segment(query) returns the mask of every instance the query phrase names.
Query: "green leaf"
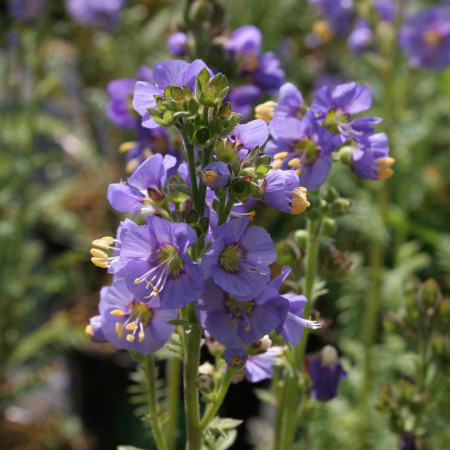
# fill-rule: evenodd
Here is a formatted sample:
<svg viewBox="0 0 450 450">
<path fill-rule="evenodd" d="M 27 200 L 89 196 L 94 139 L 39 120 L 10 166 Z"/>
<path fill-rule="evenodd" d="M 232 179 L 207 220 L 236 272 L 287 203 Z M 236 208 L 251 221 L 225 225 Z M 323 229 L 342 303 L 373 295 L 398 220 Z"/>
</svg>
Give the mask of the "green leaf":
<svg viewBox="0 0 450 450">
<path fill-rule="evenodd" d="M 169 187 L 170 188 L 191 196 L 192 194 L 192 193 L 191 189 L 187 186 L 183 184 L 178 184 L 174 183 L 176 184 L 170 184 Z"/>
<path fill-rule="evenodd" d="M 198 75 L 197 79 L 200 81 L 202 88 L 202 90 L 207 87 L 210 79 L 210 75 L 207 69 L 205 68 L 203 68 Z"/>
<path fill-rule="evenodd" d="M 219 109 L 217 115 L 219 117 L 223 117 L 230 118 L 232 113 L 232 109 L 230 101 L 226 103 L 222 104 Z"/>
<path fill-rule="evenodd" d="M 189 322 L 185 320 L 181 319 L 174 319 L 169 321 L 166 323 L 171 324 L 177 326 L 185 326 L 189 324 Z"/>
<path fill-rule="evenodd" d="M 266 166 L 260 165 L 261 166 L 257 166 L 255 170 L 255 174 L 257 178 L 261 178 L 265 176 L 269 172 L 271 168 L 270 166 Z"/>
<path fill-rule="evenodd" d="M 207 428 L 211 429 L 226 430 L 231 430 L 236 428 L 243 423 L 243 420 L 234 419 L 228 418 L 220 418 L 216 416 L 209 424 Z"/>
<path fill-rule="evenodd" d="M 219 95 L 224 89 L 228 88 L 228 82 L 226 76 L 221 73 L 217 73 L 211 80 L 209 84 L 209 87 L 214 90 L 217 95 Z"/>
</svg>

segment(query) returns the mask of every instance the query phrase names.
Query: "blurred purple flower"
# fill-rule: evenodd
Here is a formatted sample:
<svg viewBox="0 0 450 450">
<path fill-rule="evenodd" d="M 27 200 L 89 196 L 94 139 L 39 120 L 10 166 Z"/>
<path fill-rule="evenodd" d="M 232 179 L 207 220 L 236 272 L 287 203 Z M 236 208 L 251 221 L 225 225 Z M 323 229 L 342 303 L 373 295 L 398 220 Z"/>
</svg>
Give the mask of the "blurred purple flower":
<svg viewBox="0 0 450 450">
<path fill-rule="evenodd" d="M 349 34 L 354 13 L 354 7 L 353 0 L 309 0 L 310 4 L 318 6 L 325 19 L 335 34 L 341 37 L 345 37 Z"/>
<path fill-rule="evenodd" d="M 93 342 L 100 343 L 104 343 L 108 341 L 103 332 L 101 327 L 102 315 L 98 315 L 91 318 L 90 319 L 88 324 L 85 329 L 85 333 Z"/>
<path fill-rule="evenodd" d="M 336 397 L 338 390 L 338 385 L 340 380 L 347 377 L 347 372 L 342 367 L 338 359 L 338 355 L 336 349 L 328 344 L 322 350 L 319 356 L 311 360 L 309 368 L 309 372 L 313 383 L 313 389 L 312 394 L 318 401 L 326 402 Z"/>
<path fill-rule="evenodd" d="M 351 50 L 357 53 L 361 53 L 369 47 L 372 41 L 373 37 L 373 33 L 367 20 L 363 19 L 358 19 L 353 30 L 350 35 L 348 39 L 348 44 Z"/>
<path fill-rule="evenodd" d="M 71 18 L 81 25 L 90 26 L 106 29 L 112 29 L 117 26 L 119 13 L 126 0 L 66 0 L 66 7 Z"/>
<path fill-rule="evenodd" d="M 422 66 L 434 70 L 441 70 L 446 68 L 450 63 L 450 5 L 441 5 L 431 8 L 423 9 L 404 24 L 400 31 L 399 40 L 399 45 L 408 53 L 411 66 L 416 67 Z"/>
<path fill-rule="evenodd" d="M 181 32 L 177 32 L 172 34 L 168 40 L 167 45 L 169 52 L 177 56 L 184 56 L 186 53 L 186 48 L 188 37 L 186 33 Z"/>
<path fill-rule="evenodd" d="M 22 21 L 32 21 L 38 19 L 43 12 L 45 8 L 47 0 L 8 0 L 8 9 L 11 16 L 15 19 Z"/>
<path fill-rule="evenodd" d="M 249 356 L 244 368 L 245 377 L 248 381 L 252 383 L 256 383 L 265 379 L 272 379 L 274 372 L 273 367 L 277 362 L 277 358 L 282 352 L 282 347 L 271 347 L 264 353 L 259 355 Z"/>
</svg>

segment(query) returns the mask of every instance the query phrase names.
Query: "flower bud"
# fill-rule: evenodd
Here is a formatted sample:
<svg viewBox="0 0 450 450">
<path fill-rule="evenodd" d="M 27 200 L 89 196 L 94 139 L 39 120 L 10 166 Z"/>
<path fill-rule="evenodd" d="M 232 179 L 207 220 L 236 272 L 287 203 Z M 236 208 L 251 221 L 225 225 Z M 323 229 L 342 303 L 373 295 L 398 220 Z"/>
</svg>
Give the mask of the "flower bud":
<svg viewBox="0 0 450 450">
<path fill-rule="evenodd" d="M 228 185 L 230 180 L 231 171 L 229 166 L 224 163 L 219 161 L 215 161 L 206 166 L 202 171 L 202 181 L 205 185 L 214 190 L 219 189 Z"/>
<path fill-rule="evenodd" d="M 330 207 L 330 211 L 333 216 L 337 217 L 342 216 L 348 213 L 350 208 L 350 202 L 348 199 L 342 198 L 341 197 L 336 199 L 331 203 Z"/>
<path fill-rule="evenodd" d="M 248 358 L 246 350 L 241 348 L 232 348 L 230 347 L 225 350 L 224 355 L 225 360 L 228 366 L 235 369 L 241 369 L 245 364 Z"/>
<path fill-rule="evenodd" d="M 201 374 L 212 376 L 213 376 L 214 372 L 214 366 L 208 362 L 206 362 L 204 363 L 198 367 L 198 373 Z"/>
<path fill-rule="evenodd" d="M 276 247 L 277 259 L 278 263 L 284 266 L 291 266 L 295 265 L 300 258 L 300 253 L 293 243 L 285 240 L 277 242 Z"/>
<path fill-rule="evenodd" d="M 323 199 L 329 203 L 330 203 L 337 198 L 338 198 L 339 195 L 337 190 L 333 187 L 328 187 L 324 189 L 323 188 L 322 197 Z"/>
<path fill-rule="evenodd" d="M 301 230 L 296 230 L 294 233 L 294 239 L 301 249 L 305 249 L 308 239 L 308 233 L 306 230 L 300 229 Z"/>
<path fill-rule="evenodd" d="M 348 146 L 344 146 L 338 151 L 338 155 L 340 162 L 347 165 L 351 165 L 352 163 L 352 158 L 354 151 L 353 147 Z"/>
<path fill-rule="evenodd" d="M 326 217 L 323 222 L 323 224 L 322 233 L 327 236 L 331 236 L 335 234 L 337 230 L 337 225 L 335 220 L 329 217 Z"/>
<path fill-rule="evenodd" d="M 213 391 L 215 387 L 215 383 L 213 378 L 209 375 L 199 373 L 197 379 L 197 385 L 200 391 L 207 394 L 212 392 Z"/>
<path fill-rule="evenodd" d="M 421 300 L 425 308 L 426 309 L 430 308 L 434 308 L 438 306 L 441 300 L 442 295 L 439 286 L 436 281 L 437 280 L 432 279 L 428 279 L 423 283 L 421 293 Z"/>
<path fill-rule="evenodd" d="M 263 338 L 256 342 L 252 344 L 252 351 L 254 351 L 256 355 L 257 354 L 261 354 L 266 353 L 268 349 L 272 346 L 272 341 L 268 335 L 265 335 Z"/>
</svg>

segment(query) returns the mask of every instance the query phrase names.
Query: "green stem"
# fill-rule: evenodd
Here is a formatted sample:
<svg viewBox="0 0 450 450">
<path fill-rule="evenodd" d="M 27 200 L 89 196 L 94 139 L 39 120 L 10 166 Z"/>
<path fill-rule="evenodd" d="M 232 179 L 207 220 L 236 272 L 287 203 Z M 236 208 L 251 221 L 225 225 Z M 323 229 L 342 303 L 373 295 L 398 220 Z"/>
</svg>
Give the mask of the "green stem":
<svg viewBox="0 0 450 450">
<path fill-rule="evenodd" d="M 274 441 L 273 446 L 274 450 L 281 450 L 284 414 L 285 410 L 284 406 L 287 400 L 287 394 L 288 390 L 286 386 L 287 380 L 286 380 L 281 381 L 282 385 L 276 388 L 276 392 L 275 393 L 277 401 L 276 406 L 275 429 L 274 434 Z"/>
<path fill-rule="evenodd" d="M 201 430 L 206 429 L 209 424 L 216 414 L 220 406 L 221 405 L 230 385 L 234 374 L 237 372 L 228 366 L 226 370 L 218 391 L 216 393 L 215 398 L 213 402 L 209 404 L 201 420 L 200 425 Z"/>
<path fill-rule="evenodd" d="M 227 219 L 235 202 L 235 199 L 230 195 L 223 211 L 219 211 L 218 226 L 219 226 L 226 222 Z"/>
<path fill-rule="evenodd" d="M 148 398 L 150 413 L 150 419 L 154 438 L 158 448 L 158 450 L 167 450 L 167 445 L 162 430 L 162 426 L 159 417 L 159 415 L 156 394 L 156 374 L 154 356 L 151 354 L 145 356 L 144 365 L 144 370 L 146 374 L 148 382 Z"/>
<path fill-rule="evenodd" d="M 178 415 L 180 394 L 179 390 L 180 380 L 180 370 L 181 366 L 179 358 L 173 357 L 168 359 L 167 369 L 168 371 L 168 387 L 167 402 L 169 414 L 166 431 L 168 450 L 174 450 L 176 447 L 176 439 L 178 419 Z"/>
<path fill-rule="evenodd" d="M 206 185 L 202 182 L 200 182 L 199 189 L 199 195 L 200 203 L 199 208 L 201 209 L 197 211 L 200 216 L 201 217 L 202 217 L 204 213 L 206 193 Z M 212 145 L 207 148 L 203 150 L 202 159 L 202 169 L 208 165 L 210 160 L 211 154 L 214 148 L 215 144 L 215 141 Z"/>
<path fill-rule="evenodd" d="M 199 399 L 197 383 L 198 368 L 200 355 L 201 332 L 201 327 L 197 326 L 188 333 L 184 332 L 184 397 L 186 418 L 187 436 L 186 450 L 200 450 L 202 442 L 201 432 L 199 426 Z M 194 324 L 198 323 L 192 303 L 182 309 L 182 318 Z"/>
</svg>

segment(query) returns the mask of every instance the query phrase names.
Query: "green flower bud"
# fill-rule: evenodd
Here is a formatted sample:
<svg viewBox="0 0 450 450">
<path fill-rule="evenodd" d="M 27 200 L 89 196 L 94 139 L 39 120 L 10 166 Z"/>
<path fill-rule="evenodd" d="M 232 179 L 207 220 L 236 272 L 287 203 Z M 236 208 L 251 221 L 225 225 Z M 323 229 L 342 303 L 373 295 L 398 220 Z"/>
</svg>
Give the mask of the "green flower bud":
<svg viewBox="0 0 450 450">
<path fill-rule="evenodd" d="M 277 262 L 283 266 L 292 266 L 296 264 L 299 260 L 301 255 L 298 248 L 293 243 L 286 240 L 282 240 L 277 243 L 276 246 Z"/>
<path fill-rule="evenodd" d="M 339 195 L 337 190 L 333 187 L 328 187 L 322 190 L 322 198 L 329 203 L 330 203 L 336 199 Z"/>
<path fill-rule="evenodd" d="M 306 249 L 306 247 L 308 239 L 308 232 L 305 230 L 301 229 L 294 231 L 294 241 L 298 244 L 301 249 Z"/>
<path fill-rule="evenodd" d="M 309 220 L 316 220 L 320 218 L 321 214 L 321 212 L 320 208 L 316 207 L 309 207 L 306 212 L 307 215 Z"/>
<path fill-rule="evenodd" d="M 352 165 L 352 157 L 354 150 L 352 147 L 348 146 L 343 146 L 338 152 L 338 157 L 340 161 L 344 164 L 348 165 Z"/>
<path fill-rule="evenodd" d="M 340 197 L 338 198 L 337 198 L 331 203 L 330 207 L 330 211 L 332 216 L 337 217 L 342 216 L 348 213 L 350 208 L 350 201 L 347 199 Z"/>
<path fill-rule="evenodd" d="M 259 188 L 254 183 L 247 179 L 243 178 L 237 178 L 230 184 L 230 194 L 243 202 L 247 202 L 250 197 L 258 192 Z"/>
<path fill-rule="evenodd" d="M 322 229 L 322 233 L 327 236 L 331 236 L 335 234 L 337 230 L 337 225 L 335 220 L 329 217 L 326 217 L 323 222 Z"/>
<path fill-rule="evenodd" d="M 214 390 L 215 386 L 215 383 L 213 377 L 209 375 L 199 373 L 197 379 L 197 385 L 200 391 L 201 392 L 206 394 L 210 393 Z"/>
</svg>

